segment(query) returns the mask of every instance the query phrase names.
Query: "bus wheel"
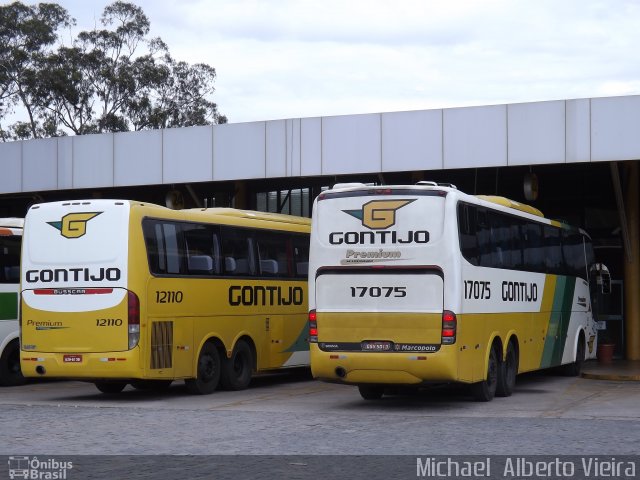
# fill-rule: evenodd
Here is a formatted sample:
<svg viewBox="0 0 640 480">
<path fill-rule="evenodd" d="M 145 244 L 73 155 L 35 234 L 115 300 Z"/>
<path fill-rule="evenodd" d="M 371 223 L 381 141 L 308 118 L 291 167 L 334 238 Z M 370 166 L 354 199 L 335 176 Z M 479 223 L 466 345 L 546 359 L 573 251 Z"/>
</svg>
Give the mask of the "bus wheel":
<svg viewBox="0 0 640 480">
<path fill-rule="evenodd" d="M 384 393 L 384 388 L 377 386 L 362 385 L 358 386 L 359 392 L 363 399 L 368 400 L 377 400 L 381 399 Z"/>
<path fill-rule="evenodd" d="M 582 333 L 579 338 L 576 353 L 576 357 L 574 362 L 563 366 L 561 369 L 562 373 L 567 376 L 579 376 L 581 372 L 585 358 L 585 342 Z"/>
<path fill-rule="evenodd" d="M 25 384 L 26 380 L 21 371 L 20 364 L 20 353 L 19 342 L 16 338 L 8 344 L 0 356 L 0 385 L 9 386 L 15 386 Z"/>
<path fill-rule="evenodd" d="M 209 394 L 215 391 L 219 382 L 221 374 L 221 362 L 220 355 L 215 345 L 210 342 L 206 342 L 202 348 L 198 359 L 197 374 L 197 378 L 185 380 L 185 384 L 189 393 L 194 394 Z"/>
<path fill-rule="evenodd" d="M 130 383 L 134 388 L 138 390 L 158 391 L 164 391 L 168 389 L 172 383 L 172 380 L 138 380 Z"/>
<path fill-rule="evenodd" d="M 110 382 L 106 381 L 104 382 L 95 382 L 96 388 L 101 392 L 107 394 L 116 394 L 121 392 L 126 387 L 127 383 L 125 382 Z"/>
<path fill-rule="evenodd" d="M 512 395 L 515 385 L 518 368 L 518 357 L 513 342 L 509 342 L 507 349 L 506 357 L 504 362 L 500 363 L 498 373 L 496 391 L 496 396 L 507 397 Z"/>
<path fill-rule="evenodd" d="M 495 347 L 492 346 L 489 357 L 487 372 L 487 378 L 484 380 L 471 385 L 471 391 L 476 400 L 486 402 L 492 400 L 496 393 L 497 383 L 499 365 Z"/>
<path fill-rule="evenodd" d="M 245 341 L 239 340 L 234 348 L 230 359 L 226 359 L 223 363 L 221 375 L 221 383 L 224 388 L 230 390 L 242 390 L 247 388 L 251 380 L 253 368 L 253 357 L 251 349 Z"/>
</svg>

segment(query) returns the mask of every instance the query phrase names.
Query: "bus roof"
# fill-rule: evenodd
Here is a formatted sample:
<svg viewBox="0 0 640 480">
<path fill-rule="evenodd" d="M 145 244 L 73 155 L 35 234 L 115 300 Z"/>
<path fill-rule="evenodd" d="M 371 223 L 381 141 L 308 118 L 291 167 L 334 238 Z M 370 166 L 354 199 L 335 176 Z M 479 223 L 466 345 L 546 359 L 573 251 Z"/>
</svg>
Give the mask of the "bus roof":
<svg viewBox="0 0 640 480">
<path fill-rule="evenodd" d="M 255 211 L 230 208 L 215 207 L 213 208 L 189 209 L 188 211 L 197 212 L 195 211 L 209 212 L 218 215 L 223 215 L 238 218 L 256 219 L 270 221 L 292 224 L 305 225 L 310 225 L 310 220 L 309 218 L 277 213 Z"/>
<path fill-rule="evenodd" d="M 52 204 L 56 204 L 64 206 L 75 205 L 87 205 L 94 204 L 103 206 L 108 204 L 119 205 L 129 204 L 130 208 L 142 209 L 146 212 L 142 214 L 165 216 L 169 215 L 173 218 L 184 216 L 201 221 L 215 222 L 223 221 L 224 218 L 242 219 L 275 222 L 283 224 L 305 226 L 310 226 L 311 222 L 309 218 L 290 215 L 220 207 L 206 208 L 196 208 L 177 210 L 171 209 L 167 207 L 152 203 L 132 200 L 110 199 L 89 199 L 85 200 L 81 200 L 50 202 Z M 43 204 L 37 204 L 30 208 L 38 208 Z M 0 219 L 0 226 L 2 221 L 8 219 Z"/>
<path fill-rule="evenodd" d="M 476 197 L 483 200 L 501 205 L 506 207 L 511 208 L 531 214 L 537 216 L 544 217 L 543 213 L 538 209 L 529 205 L 523 204 L 519 202 L 501 196 L 481 195 L 476 195 Z"/>
<path fill-rule="evenodd" d="M 409 189 L 417 192 L 425 190 L 434 190 L 448 192 L 456 192 L 465 196 L 485 201 L 540 217 L 544 218 L 543 214 L 539 209 L 501 196 L 485 195 L 480 195 L 470 196 L 458 190 L 455 185 L 448 183 L 438 183 L 430 181 L 421 181 L 414 185 L 392 185 L 374 186 L 356 182 L 335 184 L 333 188 L 324 192 L 337 193 L 366 190 L 373 194 L 380 193 L 389 193 L 395 190 L 402 190 L 405 195 Z"/>
</svg>

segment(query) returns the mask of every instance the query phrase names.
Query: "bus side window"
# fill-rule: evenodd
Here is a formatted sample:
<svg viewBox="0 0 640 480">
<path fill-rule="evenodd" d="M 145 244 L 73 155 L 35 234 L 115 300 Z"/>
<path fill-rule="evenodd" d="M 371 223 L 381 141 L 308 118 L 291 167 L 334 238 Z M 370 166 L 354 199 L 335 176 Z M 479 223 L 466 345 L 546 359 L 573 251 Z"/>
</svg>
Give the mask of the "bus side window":
<svg viewBox="0 0 640 480">
<path fill-rule="evenodd" d="M 525 269 L 536 272 L 545 272 L 545 261 L 544 248 L 542 240 L 542 226 L 539 224 L 531 222 L 527 222 L 522 227 L 523 250 Z"/>
<path fill-rule="evenodd" d="M 476 231 L 478 246 L 479 265 L 485 267 L 493 267 L 492 258 L 492 248 L 491 229 L 488 220 L 487 210 L 483 208 L 477 208 L 476 225 Z"/>
<path fill-rule="evenodd" d="M 549 225 L 544 226 L 545 262 L 547 273 L 556 274 L 564 274 L 562 252 L 560 248 L 561 242 L 560 229 Z"/>
<path fill-rule="evenodd" d="M 497 212 L 491 211 L 489 216 L 491 227 L 491 242 L 492 246 L 491 253 L 491 266 L 498 268 L 505 268 L 509 269 L 514 268 L 519 262 L 519 240 L 514 234 L 513 226 L 517 232 L 517 224 L 514 224 L 515 220 L 513 217 Z"/>
<path fill-rule="evenodd" d="M 254 231 L 240 228 L 223 226 L 221 227 L 222 255 L 225 259 L 225 274 L 236 276 L 252 276 L 256 274 L 255 259 L 252 236 Z"/>
<path fill-rule="evenodd" d="M 143 222 L 143 230 L 149 266 L 151 273 L 158 274 L 183 274 L 185 269 L 183 266 L 182 251 L 180 239 L 180 226 L 176 223 L 157 221 L 158 220 L 145 219 Z"/>
<path fill-rule="evenodd" d="M 287 239 L 285 235 L 278 233 L 259 230 L 255 232 L 255 239 L 257 246 L 257 251 L 260 276 L 271 277 L 284 277 L 288 276 L 286 257 L 282 260 L 280 252 L 286 244 Z"/>
<path fill-rule="evenodd" d="M 562 229 L 562 248 L 564 260 L 567 268 L 567 274 L 584 278 L 585 280 L 587 278 L 585 254 L 585 251 L 583 243 L 583 236 L 577 231 L 571 231 Z"/>
<path fill-rule="evenodd" d="M 458 223 L 460 247 L 461 252 L 465 259 L 473 265 L 479 265 L 478 252 L 478 239 L 476 233 L 476 208 L 472 206 L 460 203 L 458 206 Z"/>
<path fill-rule="evenodd" d="M 166 273 L 165 253 L 164 244 L 164 239 L 162 235 L 161 223 L 146 219 L 143 222 L 143 230 L 145 245 L 147 253 L 149 269 L 151 273 L 156 274 Z"/>
<path fill-rule="evenodd" d="M 188 273 L 192 275 L 212 275 L 220 273 L 220 259 L 218 241 L 218 236 L 216 232 L 217 227 L 210 225 L 183 224 L 182 228 L 187 256 L 187 261 Z"/>
<path fill-rule="evenodd" d="M 518 219 L 514 219 L 509 228 L 509 234 L 512 251 L 511 252 L 511 256 L 512 268 L 523 270 L 525 265 L 524 262 L 524 244 L 522 234 L 525 223 Z"/>
<path fill-rule="evenodd" d="M 309 249 L 310 237 L 307 235 L 295 235 L 292 237 L 293 251 L 293 260 L 296 269 L 295 276 L 299 278 L 306 278 L 308 274 L 309 254 Z"/>
</svg>

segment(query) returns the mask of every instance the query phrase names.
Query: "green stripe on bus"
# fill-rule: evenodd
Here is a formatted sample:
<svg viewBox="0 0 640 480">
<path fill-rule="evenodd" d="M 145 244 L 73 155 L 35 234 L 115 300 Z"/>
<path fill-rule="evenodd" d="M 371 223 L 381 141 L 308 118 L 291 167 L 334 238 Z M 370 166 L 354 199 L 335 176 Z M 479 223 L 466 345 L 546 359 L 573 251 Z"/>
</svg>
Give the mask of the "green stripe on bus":
<svg viewBox="0 0 640 480">
<path fill-rule="evenodd" d="M 308 323 L 305 323 L 303 327 L 295 341 L 288 347 L 281 352 L 284 353 L 290 353 L 300 351 L 309 351 L 308 332 Z"/>
<path fill-rule="evenodd" d="M 0 320 L 16 320 L 18 316 L 18 294 L 15 292 L 2 292 L 0 295 Z"/>
<path fill-rule="evenodd" d="M 557 278 L 552 308 L 540 367 L 545 368 L 560 364 L 563 354 L 570 319 L 576 280 L 574 277 L 559 276 Z"/>
</svg>

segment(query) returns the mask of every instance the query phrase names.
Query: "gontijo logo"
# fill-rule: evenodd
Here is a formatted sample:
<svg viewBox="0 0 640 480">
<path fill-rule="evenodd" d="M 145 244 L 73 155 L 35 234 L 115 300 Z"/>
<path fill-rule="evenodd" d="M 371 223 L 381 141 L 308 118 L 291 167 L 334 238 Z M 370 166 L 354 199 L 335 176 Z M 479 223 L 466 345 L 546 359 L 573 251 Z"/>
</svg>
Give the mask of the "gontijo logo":
<svg viewBox="0 0 640 480">
<path fill-rule="evenodd" d="M 401 208 L 414 201 L 415 199 L 407 200 L 377 200 L 371 201 L 363 205 L 362 209 L 358 210 L 344 210 L 342 211 L 362 221 L 362 225 L 371 229 L 386 229 L 394 225 L 396 221 L 396 211 Z"/>
<path fill-rule="evenodd" d="M 403 207 L 415 201 L 415 199 L 403 199 L 399 200 L 373 200 L 366 203 L 358 210 L 341 210 L 349 215 L 360 220 L 363 226 L 368 227 L 368 231 L 335 231 L 329 233 L 329 243 L 333 245 L 389 245 L 418 243 L 423 244 L 429 242 L 429 232 L 425 230 L 414 230 L 400 231 L 389 228 L 396 224 L 396 212 Z"/>
<path fill-rule="evenodd" d="M 87 212 L 85 213 L 71 213 L 62 217 L 60 221 L 48 222 L 47 223 L 60 231 L 61 235 L 69 239 L 82 237 L 86 232 L 86 226 L 88 221 L 103 213 L 101 212 Z"/>
</svg>

